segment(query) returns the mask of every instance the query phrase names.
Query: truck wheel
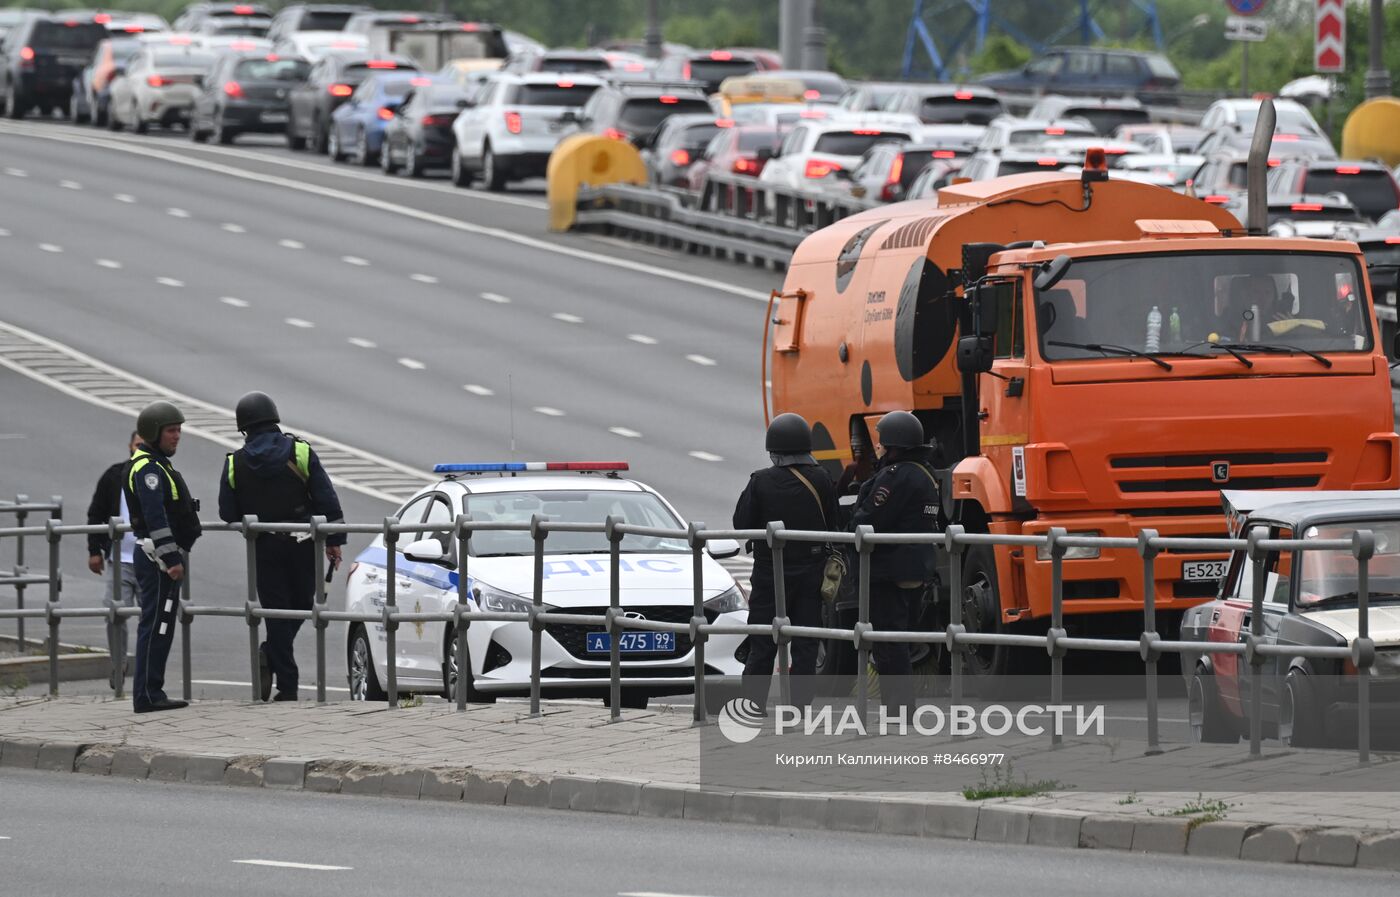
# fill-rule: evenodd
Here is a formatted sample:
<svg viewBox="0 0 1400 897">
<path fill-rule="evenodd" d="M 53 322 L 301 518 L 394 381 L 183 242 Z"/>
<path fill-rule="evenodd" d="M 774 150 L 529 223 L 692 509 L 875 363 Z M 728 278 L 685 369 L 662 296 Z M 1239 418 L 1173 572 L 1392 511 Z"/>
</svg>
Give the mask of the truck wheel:
<svg viewBox="0 0 1400 897">
<path fill-rule="evenodd" d="M 387 694 L 379 683 L 373 661 L 368 637 L 365 628 L 357 624 L 351 632 L 349 644 L 347 648 L 347 667 L 351 699 L 357 701 L 375 701 L 382 702 L 387 700 Z"/>
<path fill-rule="evenodd" d="M 988 545 L 974 545 L 969 547 L 964 565 L 962 585 L 963 624 L 970 633 L 1006 633 L 1010 630 L 1002 622 L 1002 604 L 993 548 Z M 967 672 L 981 682 L 974 685 L 982 696 L 990 698 L 1004 694 L 1012 684 L 1004 677 L 1034 673 L 1032 649 L 1017 649 L 1003 645 L 971 645 L 964 656 Z"/>
<path fill-rule="evenodd" d="M 1286 746 L 1297 748 L 1322 747 L 1326 743 L 1322 727 L 1321 710 L 1314 685 L 1306 673 L 1298 669 L 1289 670 L 1284 682 L 1279 708 L 1278 737 Z"/>
<path fill-rule="evenodd" d="M 1213 676 L 1203 664 L 1198 664 L 1188 689 L 1188 717 L 1193 743 L 1237 743 L 1239 739 L 1238 731 L 1222 709 Z"/>
</svg>

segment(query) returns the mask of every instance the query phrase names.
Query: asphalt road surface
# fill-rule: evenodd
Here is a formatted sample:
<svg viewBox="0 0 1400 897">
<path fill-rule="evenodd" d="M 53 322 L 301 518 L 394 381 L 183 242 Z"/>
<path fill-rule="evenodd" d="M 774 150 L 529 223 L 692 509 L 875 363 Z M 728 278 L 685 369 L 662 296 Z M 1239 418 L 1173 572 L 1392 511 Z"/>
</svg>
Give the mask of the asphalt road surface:
<svg viewBox="0 0 1400 897">
<path fill-rule="evenodd" d="M 527 895 L 773 897 L 976 893 L 985 897 L 1043 895 L 1173 897 L 1186 893 L 1260 893 L 1279 897 L 1339 891 L 1353 897 L 1392 897 L 1398 880 L 1393 874 L 1092 851 L 1074 851 L 894 837 L 802 831 L 553 811 L 179 785 L 6 770 L 0 772 L 6 812 L 0 824 L 0 870 L 7 893 L 60 897 L 81 893 L 161 895 L 260 895 L 431 894 L 453 881 L 452 892 L 473 895 Z"/>
</svg>

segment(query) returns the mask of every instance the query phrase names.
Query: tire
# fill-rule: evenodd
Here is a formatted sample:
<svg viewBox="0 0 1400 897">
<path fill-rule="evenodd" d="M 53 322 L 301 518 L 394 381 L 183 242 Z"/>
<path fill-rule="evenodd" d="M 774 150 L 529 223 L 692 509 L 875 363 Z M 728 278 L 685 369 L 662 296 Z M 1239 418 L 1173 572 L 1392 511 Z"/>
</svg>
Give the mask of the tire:
<svg viewBox="0 0 1400 897">
<path fill-rule="evenodd" d="M 340 145 L 338 130 L 333 128 L 328 128 L 325 143 L 326 148 L 325 151 L 332 162 L 341 162 L 345 161 L 345 156 Z"/>
<path fill-rule="evenodd" d="M 312 126 L 312 132 L 313 136 L 310 145 L 311 151 L 316 154 L 324 155 L 329 153 L 329 127 L 323 127 L 319 121 L 313 121 Z"/>
<path fill-rule="evenodd" d="M 351 699 L 357 701 L 387 701 L 387 694 L 379 683 L 373 661 L 368 637 L 364 625 L 357 625 L 351 630 L 349 643 L 347 647 L 347 673 Z"/>
<path fill-rule="evenodd" d="M 239 134 L 236 130 L 227 128 L 220 122 L 216 122 L 214 126 L 213 134 L 213 138 L 219 145 L 231 145 Z"/>
<path fill-rule="evenodd" d="M 192 123 L 189 129 L 189 135 L 192 142 L 202 144 L 207 142 L 210 136 L 209 132 L 200 129 Z"/>
<path fill-rule="evenodd" d="M 305 137 L 294 135 L 289 127 L 286 133 L 286 139 L 289 149 L 295 151 L 304 151 L 307 147 L 308 140 Z"/>
<path fill-rule="evenodd" d="M 380 167 L 384 174 L 390 176 L 394 175 L 399 168 L 393 162 L 390 142 L 386 139 L 381 147 L 380 156 Z"/>
<path fill-rule="evenodd" d="M 458 666 L 456 662 L 456 650 L 457 644 L 455 630 L 450 624 L 446 629 L 444 640 L 444 662 L 442 666 L 442 680 L 443 684 L 442 695 L 444 699 L 455 703 L 456 697 L 455 689 Z M 467 703 L 496 703 L 496 695 L 477 691 L 469 677 L 467 684 Z M 470 671 L 470 654 L 468 654 L 467 661 L 463 666 Z"/>
<path fill-rule="evenodd" d="M 450 170 L 451 180 L 455 187 L 465 188 L 470 186 L 472 178 L 469 170 L 466 166 L 458 150 L 454 147 L 451 157 Z"/>
<path fill-rule="evenodd" d="M 1218 693 L 1213 676 L 1204 664 L 1198 664 L 1188 688 L 1188 718 L 1192 741 L 1196 743 L 1238 743 L 1239 734 L 1233 722 L 1224 712 L 1220 705 Z"/>
<path fill-rule="evenodd" d="M 488 142 L 483 149 L 481 176 L 484 188 L 491 192 L 501 192 L 506 187 L 506 180 L 504 176 L 504 172 L 500 170 L 494 154 Z"/>
<path fill-rule="evenodd" d="M 424 168 L 415 146 L 410 145 L 405 165 L 405 170 L 408 176 L 412 178 L 421 178 L 424 174 Z"/>
<path fill-rule="evenodd" d="M 993 549 L 990 545 L 972 545 L 968 550 L 963 573 L 963 595 L 953 599 L 962 601 L 962 622 L 969 633 L 991 633 L 1010 634 L 1017 631 L 1002 622 L 1001 599 Z M 987 699 L 994 699 L 1009 695 L 1015 684 L 1005 677 L 1032 675 L 1041 671 L 1047 665 L 1048 657 L 1043 650 L 996 645 L 975 645 L 963 655 L 965 668 L 978 694 Z"/>
<path fill-rule="evenodd" d="M 357 139 L 353 159 L 356 164 L 362 167 L 370 167 L 377 161 L 377 157 L 371 153 L 368 147 L 367 133 L 362 128 Z"/>
<path fill-rule="evenodd" d="M 90 120 L 90 115 L 86 113 L 80 113 L 78 110 L 76 93 L 69 103 L 67 114 L 70 120 L 76 124 L 85 124 Z"/>
<path fill-rule="evenodd" d="M 115 112 L 109 105 L 106 124 L 109 131 L 115 132 L 119 132 L 124 128 Z"/>
<path fill-rule="evenodd" d="M 4 112 L 6 117 L 13 120 L 18 120 L 23 118 L 27 110 L 16 94 L 13 88 L 6 96 Z"/>
<path fill-rule="evenodd" d="M 91 120 L 91 124 L 96 127 L 105 127 L 108 123 L 109 115 L 107 107 L 98 102 L 94 102 Z"/>
<path fill-rule="evenodd" d="M 1306 673 L 1298 668 L 1289 671 L 1285 678 L 1279 704 L 1278 738 L 1286 745 L 1292 748 L 1325 747 L 1326 739 L 1323 729 L 1321 709 L 1314 684 Z"/>
<path fill-rule="evenodd" d="M 139 110 L 133 110 L 133 124 L 132 129 L 134 134 L 143 135 L 148 134 L 149 128 L 149 123 L 140 117 Z"/>
</svg>

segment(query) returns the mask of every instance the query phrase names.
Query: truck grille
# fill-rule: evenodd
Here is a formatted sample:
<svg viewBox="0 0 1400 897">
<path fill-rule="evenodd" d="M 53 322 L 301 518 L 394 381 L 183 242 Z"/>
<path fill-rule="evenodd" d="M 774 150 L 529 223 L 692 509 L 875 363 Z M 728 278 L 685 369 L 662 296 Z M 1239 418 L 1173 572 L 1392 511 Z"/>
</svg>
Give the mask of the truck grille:
<svg viewBox="0 0 1400 897">
<path fill-rule="evenodd" d="M 1223 488 L 1242 489 L 1308 489 L 1318 486 L 1326 469 L 1328 453 L 1319 449 L 1281 452 L 1200 452 L 1122 456 L 1110 458 L 1110 468 L 1114 471 L 1120 493 L 1134 496 L 1163 495 L 1198 492 L 1214 493 Z M 1223 479 L 1216 476 L 1216 465 L 1228 466 L 1227 474 Z"/>
<path fill-rule="evenodd" d="M 581 659 L 604 660 L 609 656 L 605 653 L 597 654 L 587 652 L 586 639 L 587 633 L 604 631 L 604 626 L 592 624 L 570 624 L 548 623 L 544 628 L 559 644 L 573 656 Z M 692 615 L 692 607 L 688 605 L 625 607 L 626 611 L 640 613 L 649 621 L 671 623 L 689 623 Z M 691 640 L 688 633 L 676 633 L 676 650 L 667 652 L 630 652 L 622 655 L 623 661 L 668 659 L 683 657 L 691 651 Z M 601 616 L 606 614 L 608 607 L 597 607 L 557 609 L 551 613 L 569 613 Z"/>
</svg>

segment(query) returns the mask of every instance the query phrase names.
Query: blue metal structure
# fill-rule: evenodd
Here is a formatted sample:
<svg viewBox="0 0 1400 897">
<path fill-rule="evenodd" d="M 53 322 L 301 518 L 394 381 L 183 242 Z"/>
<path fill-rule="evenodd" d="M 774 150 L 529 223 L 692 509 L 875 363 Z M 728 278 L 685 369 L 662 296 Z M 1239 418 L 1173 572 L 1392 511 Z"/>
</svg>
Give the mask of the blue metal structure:
<svg viewBox="0 0 1400 897">
<path fill-rule="evenodd" d="M 912 18 L 908 29 L 902 64 L 902 77 L 913 78 L 928 73 L 938 80 L 949 80 L 949 61 L 968 48 L 972 54 L 982 50 L 989 32 L 994 28 L 1010 36 L 1038 53 L 1077 31 L 1081 44 L 1091 44 L 1106 37 L 1094 16 L 1092 0 L 1078 0 L 1078 12 L 1071 21 L 1043 38 L 1030 34 L 996 12 L 994 0 L 946 0 L 934 3 L 915 0 Z M 1156 0 L 1128 0 L 1129 4 L 1143 14 L 1142 31 L 1151 35 L 1159 50 L 1164 44 Z M 938 20 L 941 34 L 953 36 L 941 51 L 928 25 L 929 18 Z M 927 71 L 916 59 L 919 45 L 923 48 L 929 63 Z"/>
</svg>

